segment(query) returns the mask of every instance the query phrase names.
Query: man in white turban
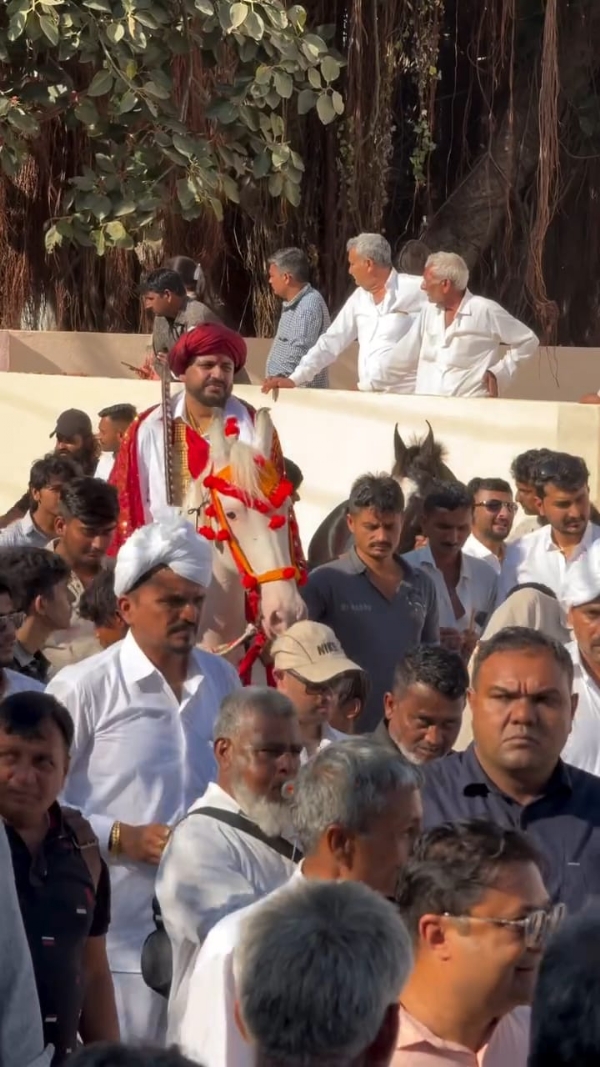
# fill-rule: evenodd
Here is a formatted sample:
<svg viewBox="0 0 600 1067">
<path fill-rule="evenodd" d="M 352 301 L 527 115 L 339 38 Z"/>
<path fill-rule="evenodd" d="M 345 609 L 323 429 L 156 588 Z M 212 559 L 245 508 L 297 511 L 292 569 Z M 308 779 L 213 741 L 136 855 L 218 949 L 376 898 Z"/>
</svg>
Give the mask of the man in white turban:
<svg viewBox="0 0 600 1067">
<path fill-rule="evenodd" d="M 56 675 L 47 689 L 67 707 L 74 720 L 75 732 L 64 802 L 82 810 L 93 826 L 111 873 L 112 917 L 107 942 L 123 1041 L 161 1043 L 166 1031 L 166 1001 L 146 987 L 141 976 L 140 956 L 143 943 L 153 928 L 152 905 L 156 868 L 172 827 L 216 776 L 211 740 L 213 726 L 222 698 L 240 685 L 234 669 L 218 656 L 195 647 L 205 594 L 211 578 L 211 546 L 182 520 L 170 518 L 138 529 L 119 551 L 115 571 L 115 588 L 120 613 L 130 629 L 125 639 L 83 662 L 65 668 Z"/>
<path fill-rule="evenodd" d="M 575 673 L 574 690 L 578 695 L 578 703 L 571 734 L 563 753 L 565 761 L 600 776 L 600 542 L 593 542 L 586 553 L 569 567 L 561 598 L 575 639 L 567 647 L 573 660 Z"/>
</svg>

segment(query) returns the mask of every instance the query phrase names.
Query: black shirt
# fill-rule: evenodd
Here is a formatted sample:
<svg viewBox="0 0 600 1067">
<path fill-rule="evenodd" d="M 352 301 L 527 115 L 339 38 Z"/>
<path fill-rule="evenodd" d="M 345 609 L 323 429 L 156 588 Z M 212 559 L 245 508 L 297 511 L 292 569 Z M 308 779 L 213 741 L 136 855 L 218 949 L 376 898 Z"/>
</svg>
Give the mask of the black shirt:
<svg viewBox="0 0 600 1067">
<path fill-rule="evenodd" d="M 422 792 L 424 811 L 424 828 L 429 829 L 446 822 L 478 818 L 488 819 L 504 827 L 518 829 L 529 834 L 546 859 L 545 883 L 552 900 L 564 902 L 571 913 L 580 910 L 591 897 L 600 893 L 600 778 L 559 761 L 543 795 L 525 807 L 506 795 L 490 780 L 481 767 L 472 743 L 465 752 L 454 753 L 424 766 L 425 782 Z"/>
<path fill-rule="evenodd" d="M 108 870 L 103 862 L 97 892 L 94 886 L 89 868 L 80 851 L 74 835 L 63 819 L 60 807 L 56 804 L 49 811 L 50 825 L 45 839 L 34 859 L 22 838 L 10 825 L 6 825 L 20 907 L 32 957 L 43 1023 L 45 1041 L 55 1046 L 54 1065 L 61 1064 L 76 1047 L 79 1021 L 84 995 L 83 955 L 88 937 L 104 936 L 108 928 L 110 916 L 110 888 Z"/>
</svg>

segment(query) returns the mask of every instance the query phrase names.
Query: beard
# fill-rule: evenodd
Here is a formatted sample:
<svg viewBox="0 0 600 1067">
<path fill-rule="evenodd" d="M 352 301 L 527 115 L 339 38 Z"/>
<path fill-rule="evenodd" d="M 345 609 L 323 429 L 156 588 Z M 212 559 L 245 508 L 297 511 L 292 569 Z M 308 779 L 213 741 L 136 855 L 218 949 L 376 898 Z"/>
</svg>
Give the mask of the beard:
<svg viewBox="0 0 600 1067">
<path fill-rule="evenodd" d="M 232 388 L 228 388 L 222 389 L 213 393 L 206 393 L 207 386 L 217 384 L 209 380 L 201 387 L 194 390 L 188 390 L 196 401 L 207 408 L 218 408 L 223 409 L 232 393 Z"/>
<path fill-rule="evenodd" d="M 257 796 L 242 782 L 238 780 L 232 783 L 232 792 L 244 815 L 251 821 L 268 837 L 282 836 L 289 840 L 293 840 L 294 830 L 291 815 L 291 806 L 290 801 L 283 798 L 276 800 L 271 800 L 264 796 Z"/>
</svg>

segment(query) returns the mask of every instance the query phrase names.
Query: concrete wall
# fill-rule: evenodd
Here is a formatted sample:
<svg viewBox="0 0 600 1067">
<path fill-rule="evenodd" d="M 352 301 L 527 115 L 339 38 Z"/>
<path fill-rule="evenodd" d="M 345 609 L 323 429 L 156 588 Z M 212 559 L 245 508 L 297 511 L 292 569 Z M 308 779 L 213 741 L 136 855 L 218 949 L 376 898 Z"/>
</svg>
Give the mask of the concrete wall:
<svg viewBox="0 0 600 1067">
<path fill-rule="evenodd" d="M 447 446 L 449 467 L 464 481 L 474 476 L 508 476 L 509 463 L 517 453 L 527 448 L 543 446 L 571 451 L 584 456 L 590 468 L 592 496 L 600 500 L 600 407 L 543 402 L 471 400 L 298 390 L 282 392 L 277 403 L 265 399 L 255 387 L 235 390 L 255 406 L 269 405 L 286 454 L 300 465 L 306 476 L 298 515 L 305 544 L 328 511 L 347 495 L 352 479 L 366 471 L 390 470 L 393 459 L 393 431 L 396 421 L 405 439 L 426 433 L 425 419 L 430 421 L 438 438 Z M 9 373 L 3 375 L 0 408 L 0 512 L 6 511 L 25 490 L 31 462 L 53 446 L 49 436 L 58 414 L 67 407 L 78 407 L 88 412 L 95 423 L 99 408 L 116 402 L 133 402 L 141 411 L 159 400 L 158 383 L 97 378 Z"/>
<path fill-rule="evenodd" d="M 143 362 L 150 337 L 143 335 L 75 333 L 47 331 L 0 331 L 0 369 L 20 372 L 52 374 L 57 373 L 92 375 L 98 377 L 135 377 L 124 365 L 122 361 L 138 366 Z M 511 387 L 510 396 L 516 399 L 578 401 L 583 394 L 600 389 L 600 350 L 589 348 L 557 348 L 542 350 L 520 368 Z M 354 389 L 356 385 L 356 353 L 353 345 L 330 369 L 331 386 L 335 389 Z M 253 338 L 248 340 L 249 354 L 248 367 L 253 383 L 262 382 L 266 357 L 271 343 L 269 339 Z"/>
</svg>

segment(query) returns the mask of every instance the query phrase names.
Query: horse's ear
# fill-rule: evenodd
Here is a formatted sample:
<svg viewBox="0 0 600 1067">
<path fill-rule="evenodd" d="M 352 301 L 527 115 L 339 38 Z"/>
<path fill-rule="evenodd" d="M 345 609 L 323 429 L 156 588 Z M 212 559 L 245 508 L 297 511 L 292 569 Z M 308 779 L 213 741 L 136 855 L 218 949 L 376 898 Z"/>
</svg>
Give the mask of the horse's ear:
<svg viewBox="0 0 600 1067">
<path fill-rule="evenodd" d="M 435 455 L 436 445 L 433 429 L 431 425 L 426 419 L 426 424 L 428 427 L 428 432 L 421 445 L 421 452 L 424 457 Z"/>
<path fill-rule="evenodd" d="M 219 414 L 214 417 L 210 425 L 208 436 L 209 440 L 211 464 L 217 469 L 226 465 L 230 449 L 230 443 L 227 438 L 224 431 L 224 422 L 223 415 Z"/>
<path fill-rule="evenodd" d="M 255 417 L 253 445 L 254 449 L 262 456 L 268 459 L 271 456 L 274 432 L 274 426 L 270 414 L 269 409 L 263 408 L 258 410 Z"/>
<path fill-rule="evenodd" d="M 405 461 L 407 452 L 407 449 L 398 431 L 398 424 L 396 424 L 394 431 L 394 453 L 395 459 L 394 474 L 396 475 L 403 474 Z"/>
</svg>

